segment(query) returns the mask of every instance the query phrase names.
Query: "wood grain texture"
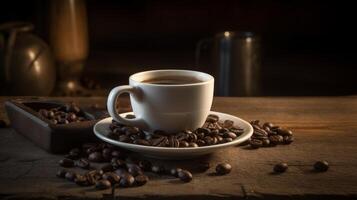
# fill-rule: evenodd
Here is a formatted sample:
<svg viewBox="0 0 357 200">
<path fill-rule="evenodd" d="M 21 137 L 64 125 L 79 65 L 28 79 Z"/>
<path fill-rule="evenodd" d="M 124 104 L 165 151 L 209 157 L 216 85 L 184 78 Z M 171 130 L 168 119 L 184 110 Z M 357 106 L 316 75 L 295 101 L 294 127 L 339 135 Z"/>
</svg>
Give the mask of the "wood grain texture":
<svg viewBox="0 0 357 200">
<path fill-rule="evenodd" d="M 215 98 L 212 110 L 229 113 L 247 120 L 259 119 L 269 121 L 292 129 L 296 138 L 295 142 L 290 145 L 283 145 L 272 148 L 263 148 L 256 150 L 251 150 L 244 147 L 232 147 L 203 158 L 192 160 L 163 162 L 168 166 L 176 165 L 188 168 L 194 171 L 194 181 L 184 184 L 170 177 L 160 177 L 150 174 L 151 181 L 143 187 L 119 189 L 115 192 L 119 199 L 140 199 L 144 197 L 151 199 L 235 199 L 239 198 L 258 199 L 314 199 L 318 198 L 333 199 L 357 199 L 357 97 L 348 97 L 334 97 L 322 98 L 318 97 L 258 98 Z M 83 188 L 54 177 L 58 167 L 57 162 L 62 155 L 51 155 L 38 148 L 8 127 L 8 129 L 0 129 L 0 198 L 9 199 L 23 197 L 33 198 L 42 197 L 53 199 L 68 197 L 77 199 L 92 198 L 109 198 L 110 191 L 96 191 L 90 188 Z M 220 162 L 230 162 L 234 168 L 230 175 L 223 176 L 216 176 L 212 175 L 215 165 Z M 58 98 L 65 101 L 75 101 L 83 105 L 90 105 L 94 103 L 105 105 L 105 98 Z M 318 160 L 328 160 L 332 166 L 327 173 L 315 173 L 311 171 L 313 163 Z M 290 166 L 287 173 L 276 175 L 271 173 L 273 165 L 281 161 L 287 162 Z M 209 160 L 212 166 L 208 171 L 203 173 L 195 171 L 196 163 L 202 160 Z M 0 115 L 2 119 L 6 115 L 1 106 Z M 126 100 L 122 101 L 125 110 L 129 108 Z M 0 103 L 2 107 L 6 97 L 0 97 Z"/>
</svg>

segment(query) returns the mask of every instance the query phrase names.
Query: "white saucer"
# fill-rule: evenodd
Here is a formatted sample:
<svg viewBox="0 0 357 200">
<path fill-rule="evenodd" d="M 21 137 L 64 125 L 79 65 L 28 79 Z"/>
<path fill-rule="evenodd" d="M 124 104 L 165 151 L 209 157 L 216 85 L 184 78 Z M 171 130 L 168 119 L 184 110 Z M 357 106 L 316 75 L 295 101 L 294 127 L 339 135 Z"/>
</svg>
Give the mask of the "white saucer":
<svg viewBox="0 0 357 200">
<path fill-rule="evenodd" d="M 218 115 L 220 120 L 233 120 L 234 124 L 244 129 L 244 133 L 231 142 L 209 146 L 198 147 L 182 148 L 160 147 L 138 145 L 129 143 L 122 142 L 108 138 L 107 136 L 110 131 L 109 126 L 112 121 L 111 117 L 104 119 L 95 124 L 93 129 L 96 136 L 102 140 L 109 143 L 114 145 L 131 151 L 136 152 L 148 157 L 152 157 L 162 159 L 186 159 L 195 157 L 215 152 L 219 149 L 225 148 L 231 146 L 237 145 L 249 139 L 253 133 L 253 129 L 251 125 L 247 122 L 237 117 L 227 114 L 218 112 L 210 111 L 210 114 Z M 126 113 L 122 113 L 121 116 L 125 116 L 128 114 L 134 114 L 131 112 Z"/>
</svg>

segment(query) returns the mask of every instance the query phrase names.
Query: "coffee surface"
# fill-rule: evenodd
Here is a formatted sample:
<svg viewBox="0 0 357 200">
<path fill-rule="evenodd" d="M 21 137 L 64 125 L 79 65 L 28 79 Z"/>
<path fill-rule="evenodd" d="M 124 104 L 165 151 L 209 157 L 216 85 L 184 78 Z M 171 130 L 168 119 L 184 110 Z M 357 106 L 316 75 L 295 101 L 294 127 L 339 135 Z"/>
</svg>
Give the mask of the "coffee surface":
<svg viewBox="0 0 357 200">
<path fill-rule="evenodd" d="M 160 76 L 162 77 L 157 77 L 149 79 L 142 81 L 144 83 L 156 84 L 165 85 L 174 85 L 189 84 L 198 83 L 203 82 L 203 81 L 195 77 L 185 76 Z"/>
</svg>

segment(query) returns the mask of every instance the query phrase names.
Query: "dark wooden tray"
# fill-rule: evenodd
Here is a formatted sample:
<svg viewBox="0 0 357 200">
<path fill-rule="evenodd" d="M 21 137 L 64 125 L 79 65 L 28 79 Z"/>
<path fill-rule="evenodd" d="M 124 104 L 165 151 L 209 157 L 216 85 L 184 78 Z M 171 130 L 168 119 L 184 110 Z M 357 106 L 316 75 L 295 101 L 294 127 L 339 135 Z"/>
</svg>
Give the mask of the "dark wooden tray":
<svg viewBox="0 0 357 200">
<path fill-rule="evenodd" d="M 41 101 L 36 100 L 32 101 L 13 100 L 5 102 L 5 107 L 12 127 L 19 133 L 23 135 L 37 145 L 49 152 L 54 153 L 61 153 L 68 152 L 68 150 L 85 142 L 97 141 L 97 139 L 93 133 L 93 127 L 100 117 L 96 116 L 93 113 L 87 112 L 82 108 L 82 114 L 88 121 L 65 124 L 53 124 L 47 119 L 41 116 L 37 111 L 40 109 L 48 109 L 61 106 L 65 104 L 61 102 Z"/>
</svg>

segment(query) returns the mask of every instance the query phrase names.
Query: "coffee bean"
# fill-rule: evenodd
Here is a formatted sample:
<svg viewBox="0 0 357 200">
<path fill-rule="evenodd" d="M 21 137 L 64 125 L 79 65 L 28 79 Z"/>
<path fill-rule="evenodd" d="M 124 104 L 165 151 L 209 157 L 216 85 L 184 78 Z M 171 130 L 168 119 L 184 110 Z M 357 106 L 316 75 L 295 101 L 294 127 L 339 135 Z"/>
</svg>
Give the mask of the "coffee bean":
<svg viewBox="0 0 357 200">
<path fill-rule="evenodd" d="M 223 138 L 222 143 L 226 143 L 231 142 L 234 140 L 231 138 Z"/>
<path fill-rule="evenodd" d="M 219 175 L 224 175 L 230 173 L 232 169 L 231 165 L 227 163 L 221 163 L 217 165 L 216 168 L 216 173 Z"/>
<path fill-rule="evenodd" d="M 213 142 L 213 138 L 209 136 L 205 136 L 204 139 L 205 144 L 208 145 L 213 145 L 214 143 Z"/>
<path fill-rule="evenodd" d="M 99 180 L 96 184 L 96 189 L 101 190 L 102 190 L 106 189 L 111 188 L 111 184 L 110 181 L 103 179 L 104 180 Z"/>
<path fill-rule="evenodd" d="M 181 181 L 185 182 L 189 182 L 191 181 L 193 177 L 191 173 L 189 171 L 185 170 L 181 170 L 179 171 L 178 172 L 178 177 Z"/>
<path fill-rule="evenodd" d="M 80 186 L 88 186 L 89 184 L 87 180 L 87 177 L 82 175 L 77 175 L 74 180 L 75 183 Z"/>
<path fill-rule="evenodd" d="M 151 171 L 154 173 L 159 173 L 157 174 L 162 173 L 164 172 L 164 168 L 162 166 L 156 165 L 152 165 Z"/>
<path fill-rule="evenodd" d="M 66 158 L 64 159 L 63 159 L 59 161 L 59 165 L 63 167 L 68 167 L 66 168 L 70 167 L 73 167 L 74 165 L 74 161 L 71 159 Z"/>
<path fill-rule="evenodd" d="M 115 172 L 118 176 L 122 177 L 126 175 L 127 174 L 129 174 L 127 170 L 123 168 L 118 168 L 120 169 L 116 169 Z"/>
<path fill-rule="evenodd" d="M 189 145 L 189 147 L 198 147 L 198 144 L 193 142 L 190 142 Z"/>
<path fill-rule="evenodd" d="M 90 163 L 87 159 L 83 158 L 79 159 L 76 163 L 76 166 L 84 169 L 89 169 L 90 165 Z"/>
<path fill-rule="evenodd" d="M 136 176 L 144 173 L 142 171 L 141 169 L 138 165 L 134 164 L 132 164 L 127 167 L 128 171 L 131 175 Z"/>
<path fill-rule="evenodd" d="M 101 152 L 94 152 L 90 154 L 89 153 L 88 159 L 93 162 L 101 162 L 103 161 L 103 157 Z"/>
<path fill-rule="evenodd" d="M 292 135 L 292 131 L 285 129 L 279 128 L 276 130 L 279 135 L 286 136 L 291 136 Z"/>
<path fill-rule="evenodd" d="M 119 177 L 116 173 L 112 172 L 107 172 L 103 174 L 102 178 L 109 181 L 112 185 L 119 183 L 120 179 L 120 175 Z"/>
<path fill-rule="evenodd" d="M 278 163 L 280 164 L 276 164 L 273 169 L 274 172 L 277 173 L 281 173 L 285 172 L 288 168 L 288 164 L 286 163 Z"/>
<path fill-rule="evenodd" d="M 66 171 L 65 177 L 66 179 L 72 182 L 74 181 L 77 175 L 76 173 L 69 171 L 67 173 Z"/>
<path fill-rule="evenodd" d="M 122 168 L 126 166 L 126 164 L 124 160 L 116 158 L 112 158 L 111 160 L 111 164 L 114 170 L 115 169 Z"/>
<path fill-rule="evenodd" d="M 183 170 L 180 168 L 173 168 L 170 170 L 170 174 L 175 177 L 178 177 L 178 172 Z"/>
<path fill-rule="evenodd" d="M 56 176 L 60 178 L 65 178 L 65 176 L 68 171 L 65 169 L 61 169 L 57 171 Z"/>
<path fill-rule="evenodd" d="M 329 164 L 328 162 L 324 160 L 325 161 L 317 161 L 314 165 L 314 170 L 320 172 L 324 172 L 328 170 L 329 168 Z"/>
<path fill-rule="evenodd" d="M 170 136 L 169 139 L 169 146 L 172 147 L 176 148 L 179 147 L 179 142 L 175 136 Z"/>
<path fill-rule="evenodd" d="M 228 138 L 232 138 L 233 139 L 237 138 L 237 135 L 234 133 L 229 131 L 224 133 L 224 137 Z"/>
<path fill-rule="evenodd" d="M 110 164 L 106 164 L 104 165 L 100 168 L 104 173 L 113 171 L 114 170 L 112 165 Z"/>
<path fill-rule="evenodd" d="M 206 128 L 199 128 L 195 131 L 198 133 L 202 133 L 205 134 L 201 137 L 204 137 L 204 135 L 208 135 L 210 133 L 210 129 Z"/>
<path fill-rule="evenodd" d="M 124 159 L 127 157 L 126 153 L 122 151 L 114 150 L 113 152 L 112 150 L 111 156 L 115 158 Z"/>
<path fill-rule="evenodd" d="M 196 142 L 198 146 L 205 146 L 206 144 L 206 142 L 202 139 L 198 139 Z"/>
<path fill-rule="evenodd" d="M 223 124 L 224 129 L 225 128 L 229 128 L 228 129 L 232 127 L 234 123 L 233 121 L 229 120 L 225 120 Z"/>
<path fill-rule="evenodd" d="M 291 136 L 284 136 L 283 139 L 283 143 L 286 144 L 290 144 L 294 141 L 294 137 L 290 135 Z"/>
<path fill-rule="evenodd" d="M 253 148 L 259 148 L 263 146 L 263 144 L 262 140 L 256 139 L 251 139 L 250 142 L 250 147 Z"/>
<path fill-rule="evenodd" d="M 210 114 L 209 116 L 208 114 L 208 118 L 207 116 L 206 122 L 213 123 L 214 123 L 218 122 L 219 118 L 217 115 Z"/>
<path fill-rule="evenodd" d="M 189 147 L 189 143 L 186 141 L 180 141 L 179 146 L 180 147 L 182 148 Z"/>
<path fill-rule="evenodd" d="M 168 138 L 164 136 L 160 137 L 156 139 L 153 139 L 152 141 L 152 145 L 155 146 L 159 146 L 163 147 L 167 145 L 165 144 L 168 143 Z"/>
<path fill-rule="evenodd" d="M 119 182 L 119 186 L 122 187 L 129 187 L 133 186 L 135 182 L 135 178 L 131 175 L 129 173 L 124 175 L 123 175 L 120 180 Z"/>
<path fill-rule="evenodd" d="M 268 147 L 270 144 L 270 140 L 266 138 L 267 139 L 261 139 L 262 143 L 262 144 L 264 147 Z"/>
<path fill-rule="evenodd" d="M 270 143 L 273 145 L 275 145 L 279 144 L 283 142 L 283 137 L 280 135 L 271 135 L 273 136 L 269 136 Z"/>
<path fill-rule="evenodd" d="M 124 117 L 128 119 L 132 119 L 136 118 L 136 116 L 132 114 L 128 114 Z"/>
<path fill-rule="evenodd" d="M 146 171 L 150 171 L 152 166 L 151 162 L 146 160 L 142 160 L 140 161 L 139 161 L 138 165 L 142 170 Z"/>
<path fill-rule="evenodd" d="M 133 144 L 142 145 L 146 146 L 150 146 L 151 145 L 150 142 L 146 141 L 148 140 L 141 139 L 137 139 L 133 141 Z"/>
<path fill-rule="evenodd" d="M 264 128 L 267 127 L 270 129 L 271 128 L 275 125 L 274 124 L 270 122 L 265 122 L 262 127 Z"/>
<path fill-rule="evenodd" d="M 149 180 L 148 176 L 144 175 L 139 175 L 135 177 L 135 183 L 139 186 L 145 185 Z"/>
</svg>

